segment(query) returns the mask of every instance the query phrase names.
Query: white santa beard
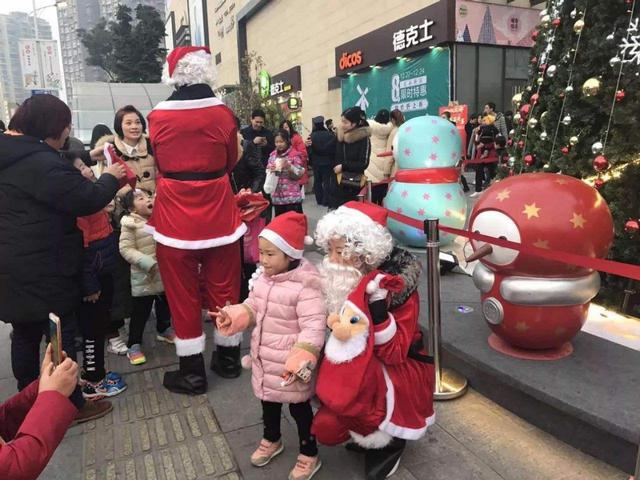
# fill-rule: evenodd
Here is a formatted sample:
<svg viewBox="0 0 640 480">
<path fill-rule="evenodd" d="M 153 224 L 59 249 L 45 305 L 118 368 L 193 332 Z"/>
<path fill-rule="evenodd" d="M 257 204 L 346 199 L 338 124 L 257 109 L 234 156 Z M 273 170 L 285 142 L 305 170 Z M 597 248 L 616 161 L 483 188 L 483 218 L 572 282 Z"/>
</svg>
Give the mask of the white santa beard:
<svg viewBox="0 0 640 480">
<path fill-rule="evenodd" d="M 362 273 L 354 267 L 336 264 L 329 261 L 329 257 L 325 257 L 320 268 L 323 288 L 327 305 L 327 309 L 329 313 L 338 313 L 341 309 L 349 294 L 355 289 L 362 277 Z"/>
<path fill-rule="evenodd" d="M 325 346 L 325 357 L 334 364 L 339 364 L 347 362 L 355 358 L 361 354 L 366 350 L 367 346 L 368 331 L 365 331 L 352 337 L 346 341 L 339 340 L 331 334 L 328 339 Z"/>
</svg>

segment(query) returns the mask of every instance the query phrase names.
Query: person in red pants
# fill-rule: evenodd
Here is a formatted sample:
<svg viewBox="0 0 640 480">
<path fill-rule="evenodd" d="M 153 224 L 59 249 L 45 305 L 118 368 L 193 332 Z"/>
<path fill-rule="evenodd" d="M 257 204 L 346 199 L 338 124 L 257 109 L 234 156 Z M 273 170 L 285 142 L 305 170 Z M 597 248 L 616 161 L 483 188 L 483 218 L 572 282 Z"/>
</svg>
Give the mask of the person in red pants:
<svg viewBox="0 0 640 480">
<path fill-rule="evenodd" d="M 210 83 L 214 81 L 211 55 L 208 47 L 177 47 L 169 54 L 163 80 L 176 89 L 167 101 L 160 102 L 148 116 L 150 138 L 160 176 L 157 183 L 155 204 L 146 228 L 152 233 L 157 243 L 157 260 L 173 319 L 176 336 L 175 345 L 180 364 L 179 371 L 166 372 L 163 383 L 168 390 L 178 393 L 199 394 L 206 392 L 207 384 L 204 362 L 205 338 L 202 326 L 203 303 L 210 308 L 237 303 L 239 299 L 241 255 L 240 240 L 246 230 L 235 201 L 228 175 L 238 161 L 238 146 L 237 127 L 233 113 L 214 96 Z M 214 370 L 226 377 L 239 376 L 241 334 L 228 338 L 215 334 L 215 342 L 218 346 L 213 359 Z M 200 294 L 200 278 L 204 282 L 205 300 Z"/>
</svg>

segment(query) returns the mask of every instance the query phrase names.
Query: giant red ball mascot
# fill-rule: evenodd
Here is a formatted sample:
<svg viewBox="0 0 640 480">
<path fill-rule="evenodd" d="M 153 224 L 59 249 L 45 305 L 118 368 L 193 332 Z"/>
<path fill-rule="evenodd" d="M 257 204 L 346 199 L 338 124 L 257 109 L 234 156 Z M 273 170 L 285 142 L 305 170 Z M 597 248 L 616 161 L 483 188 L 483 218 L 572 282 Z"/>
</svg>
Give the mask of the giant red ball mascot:
<svg viewBox="0 0 640 480">
<path fill-rule="evenodd" d="M 481 259 L 473 273 L 474 282 L 481 292 L 483 315 L 494 334 L 509 345 L 530 350 L 558 349 L 575 336 L 585 322 L 590 302 L 600 289 L 599 273 L 591 270 L 476 241 L 472 241 L 475 257 Z M 531 173 L 508 178 L 495 184 L 486 190 L 475 206 L 469 220 L 469 230 L 538 248 L 569 252 L 592 258 L 605 257 L 613 240 L 613 222 L 608 206 L 597 190 L 577 179 L 563 175 L 544 173 Z"/>
</svg>

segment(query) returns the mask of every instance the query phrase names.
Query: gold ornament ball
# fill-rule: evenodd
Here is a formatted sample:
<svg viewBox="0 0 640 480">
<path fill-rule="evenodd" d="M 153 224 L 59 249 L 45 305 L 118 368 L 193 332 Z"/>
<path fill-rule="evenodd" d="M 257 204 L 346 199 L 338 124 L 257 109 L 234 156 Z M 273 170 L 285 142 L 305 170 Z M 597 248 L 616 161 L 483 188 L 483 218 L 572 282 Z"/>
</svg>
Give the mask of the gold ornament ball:
<svg viewBox="0 0 640 480">
<path fill-rule="evenodd" d="M 544 78 L 543 77 L 539 77 L 537 80 L 537 84 L 540 85 L 542 85 L 544 81 Z"/>
<path fill-rule="evenodd" d="M 522 102 L 522 93 L 516 93 L 512 98 L 512 104 L 517 105 Z"/>
<path fill-rule="evenodd" d="M 577 136 L 571 136 L 569 140 L 570 145 L 573 146 L 577 145 L 577 144 L 579 140 Z"/>
<path fill-rule="evenodd" d="M 533 118 L 530 118 L 528 122 L 528 126 L 531 128 L 535 128 L 538 124 L 538 120 L 537 119 L 532 117 Z"/>
<path fill-rule="evenodd" d="M 546 141 L 548 138 L 548 133 L 545 131 L 543 131 L 540 135 L 540 139 L 544 141 Z"/>
<path fill-rule="evenodd" d="M 573 26 L 573 29 L 576 34 L 580 34 L 582 31 L 585 25 L 585 24 L 584 20 L 580 19 L 576 21 Z"/>
<path fill-rule="evenodd" d="M 551 23 L 551 19 L 549 15 L 548 14 L 541 17 L 541 25 L 543 28 L 547 28 L 550 24 Z"/>
<path fill-rule="evenodd" d="M 513 117 L 513 121 L 516 122 L 517 122 L 522 118 L 520 113 L 515 113 Z"/>
<path fill-rule="evenodd" d="M 545 123 L 548 116 L 548 112 L 546 111 L 540 115 L 540 121 L 544 123 Z"/>
<path fill-rule="evenodd" d="M 585 96 L 590 97 L 597 95 L 599 93 L 601 86 L 601 81 L 597 78 L 594 77 L 587 79 L 584 83 L 582 87 L 582 92 Z"/>
<path fill-rule="evenodd" d="M 530 85 L 529 84 L 526 88 L 527 91 L 530 92 L 533 90 L 532 86 Z"/>
</svg>

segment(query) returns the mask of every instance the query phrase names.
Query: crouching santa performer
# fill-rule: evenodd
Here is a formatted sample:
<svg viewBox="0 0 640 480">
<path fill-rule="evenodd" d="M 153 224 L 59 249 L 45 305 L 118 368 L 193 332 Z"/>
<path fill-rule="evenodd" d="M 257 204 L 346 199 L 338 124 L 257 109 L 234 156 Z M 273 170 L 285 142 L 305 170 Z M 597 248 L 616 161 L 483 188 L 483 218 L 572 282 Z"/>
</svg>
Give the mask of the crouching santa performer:
<svg viewBox="0 0 640 480">
<path fill-rule="evenodd" d="M 328 323 L 332 331 L 325 348 L 325 355 L 318 374 L 317 394 L 323 405 L 314 419 L 313 432 L 320 444 L 333 445 L 352 440 L 346 448 L 365 454 L 365 473 L 368 480 L 384 479 L 396 471 L 407 440 L 416 440 L 425 435 L 428 426 L 434 422 L 433 395 L 435 376 L 432 359 L 427 355 L 418 323 L 419 312 L 418 283 L 421 268 L 417 259 L 407 251 L 393 247 L 392 238 L 386 227 L 386 210 L 376 205 L 350 202 L 321 218 L 316 231 L 316 242 L 327 253 L 321 270 L 330 317 Z"/>
<path fill-rule="evenodd" d="M 157 243 L 157 258 L 173 319 L 176 336 L 175 344 L 179 362 L 179 370 L 165 373 L 163 384 L 167 389 L 175 393 L 200 394 L 206 391 L 207 383 L 203 353 L 205 349 L 205 337 L 202 326 L 202 302 L 213 306 L 238 303 L 240 287 L 240 239 L 246 230 L 235 202 L 228 175 L 238 161 L 238 140 L 236 123 L 232 112 L 215 97 L 210 84 L 215 80 L 210 50 L 204 47 L 177 47 L 168 55 L 163 80 L 176 89 L 167 101 L 160 102 L 148 116 L 150 138 L 160 176 L 157 184 L 155 205 L 148 226 Z M 215 369 L 233 377 L 240 374 L 240 350 L 241 334 L 233 337 L 223 337 L 215 333 L 214 340 L 218 346 L 213 361 Z M 199 277 L 203 278 L 205 299 L 201 297 Z"/>
</svg>

